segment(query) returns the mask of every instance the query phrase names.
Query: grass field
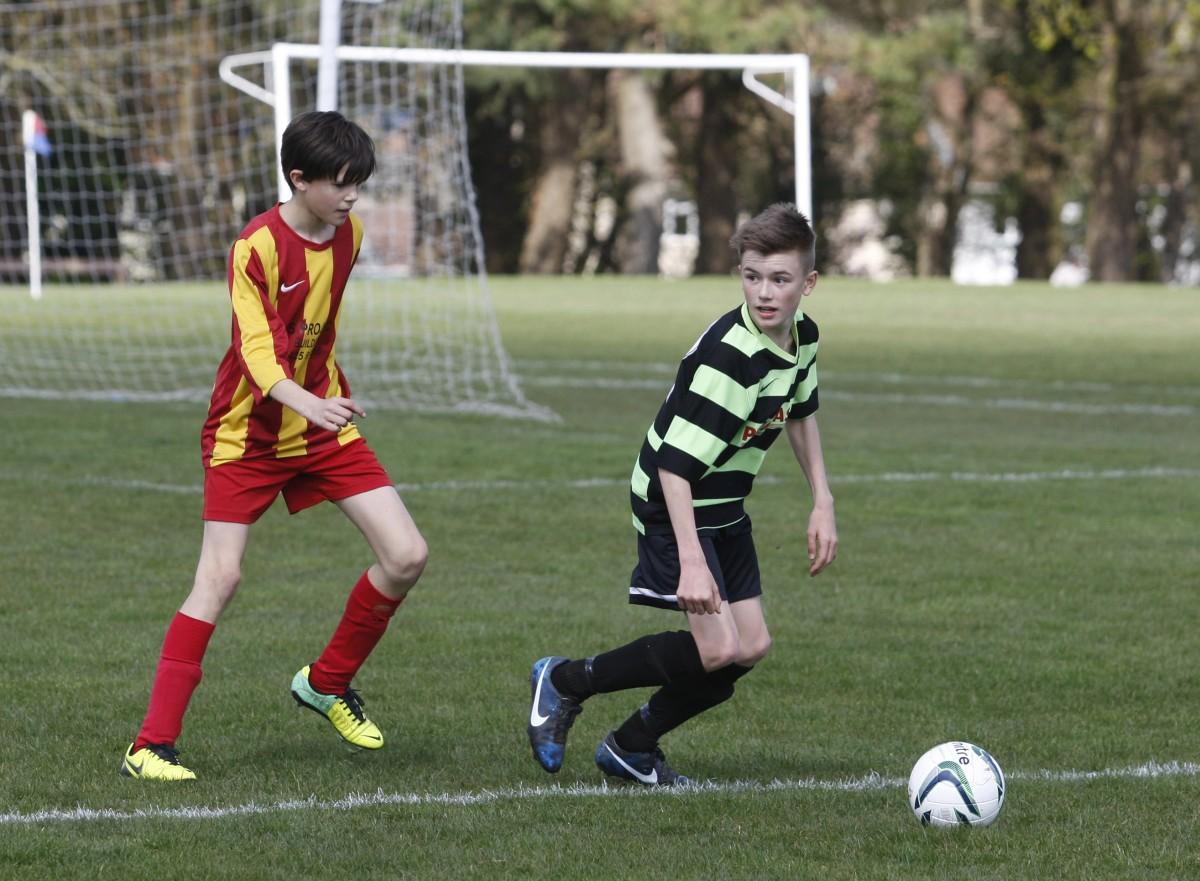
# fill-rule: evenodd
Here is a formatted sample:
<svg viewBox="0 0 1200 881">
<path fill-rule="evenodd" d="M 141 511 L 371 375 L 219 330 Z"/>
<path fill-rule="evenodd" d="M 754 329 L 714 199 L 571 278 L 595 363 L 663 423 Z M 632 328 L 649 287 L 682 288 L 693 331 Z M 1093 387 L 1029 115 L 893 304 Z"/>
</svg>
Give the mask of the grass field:
<svg viewBox="0 0 1200 881">
<path fill-rule="evenodd" d="M 163 630 L 188 589 L 200 538 L 199 406 L 3 399 L 0 526 L 4 760 L 0 767 L 0 879 L 511 879 L 1197 879 L 1200 688 L 1196 593 L 1200 580 L 1200 292 L 1147 287 L 965 289 L 922 281 L 884 287 L 824 279 L 807 306 L 822 328 L 820 422 L 838 508 L 841 558 L 815 581 L 803 575 L 807 489 L 784 441 L 775 446 L 751 501 L 775 648 L 730 701 L 664 741 L 675 767 L 711 784 L 674 794 L 604 786 L 590 758 L 597 742 L 644 694 L 598 695 L 576 723 L 563 772 L 551 779 L 533 763 L 525 738 L 529 663 L 544 653 L 587 654 L 682 621 L 624 603 L 634 552 L 625 485 L 641 437 L 671 381 L 677 359 L 716 314 L 737 303 L 736 281 L 493 279 L 504 341 L 530 397 L 560 414 L 561 424 L 372 411 L 364 426 L 432 547 L 428 572 L 357 682 L 390 743 L 380 754 L 348 754 L 315 715 L 296 711 L 287 690 L 292 673 L 318 653 L 366 559 L 363 541 L 330 505 L 291 519 L 276 506 L 254 531 L 240 594 L 217 629 L 179 747 L 202 778 L 193 786 L 141 786 L 115 773 L 142 714 Z M 963 738 L 990 749 L 1011 778 L 1000 821 L 988 830 L 925 831 L 907 810 L 902 781 L 925 748 Z"/>
</svg>

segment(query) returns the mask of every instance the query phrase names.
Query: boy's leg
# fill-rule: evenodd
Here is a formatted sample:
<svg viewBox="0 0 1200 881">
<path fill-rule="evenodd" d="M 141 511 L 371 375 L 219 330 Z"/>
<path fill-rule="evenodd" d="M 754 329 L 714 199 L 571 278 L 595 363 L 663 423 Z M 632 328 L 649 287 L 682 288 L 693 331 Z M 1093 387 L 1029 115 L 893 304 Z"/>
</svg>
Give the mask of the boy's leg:
<svg viewBox="0 0 1200 881">
<path fill-rule="evenodd" d="M 555 772 L 561 767 L 568 732 L 580 710 L 581 703 L 592 695 L 640 687 L 659 686 L 703 675 L 710 661 L 701 656 L 696 639 L 689 632 L 676 630 L 644 636 L 616 649 L 590 657 L 572 660 L 556 656 L 542 658 L 535 662 L 530 676 L 532 701 L 527 732 L 535 759 L 548 771 Z M 678 556 L 673 537 L 668 535 L 638 536 L 638 563 L 629 581 L 638 591 L 654 594 L 652 605 L 672 609 L 679 576 Z M 712 542 L 705 537 L 702 547 L 716 578 L 720 578 L 719 562 Z"/>
<path fill-rule="evenodd" d="M 714 636 L 703 642 L 694 631 L 671 631 L 641 637 L 623 646 L 593 657 L 569 661 L 555 668 L 551 674 L 553 684 L 569 697 L 581 701 L 595 694 L 648 686 L 663 685 L 675 680 L 691 678 L 728 664 L 736 643 L 736 635 L 728 616 L 705 616 L 718 619 L 716 628 L 710 628 Z M 638 536 L 638 563 L 630 577 L 632 595 L 659 608 L 678 609 L 674 596 L 680 573 L 676 543 L 672 534 Z M 710 535 L 701 536 L 701 546 L 713 577 L 723 589 L 723 577 L 719 553 Z M 727 631 L 731 634 L 723 640 L 715 638 Z"/>
<path fill-rule="evenodd" d="M 616 739 L 622 748 L 644 752 L 654 748 L 661 736 L 696 715 L 732 697 L 735 682 L 767 654 L 771 643 L 761 603 L 761 579 L 749 519 L 722 531 L 711 543 L 713 555 L 706 554 L 725 598 L 718 615 L 688 614 L 689 627 L 703 661 L 706 675 L 667 685 L 652 697 L 649 703 L 630 716 L 616 733 Z"/>
<path fill-rule="evenodd" d="M 217 619 L 236 591 L 240 576 L 240 566 L 248 538 L 248 524 L 205 521 L 201 552 L 192 591 L 170 623 L 163 643 L 146 714 L 136 739 L 127 752 L 122 764 L 122 773 L 142 779 L 192 779 L 195 774 L 178 764 L 174 749 L 190 699 L 202 678 L 202 660 Z"/>
<path fill-rule="evenodd" d="M 737 658 L 739 645 L 737 623 L 728 603 L 723 602 L 717 615 L 687 615 L 690 631 L 671 631 L 640 637 L 626 645 L 592 657 L 563 663 L 552 670 L 551 679 L 555 687 L 566 696 L 581 702 L 596 693 L 605 693 L 641 687 L 660 686 L 702 678 L 707 673 L 726 667 Z"/>
<path fill-rule="evenodd" d="M 198 620 L 214 624 L 232 599 L 240 583 L 242 560 L 248 543 L 250 524 L 218 521 L 205 521 L 200 556 L 192 590 L 180 608 L 180 612 Z"/>
<path fill-rule="evenodd" d="M 636 752 L 649 752 L 655 749 L 661 737 L 693 717 L 726 701 L 733 695 L 735 682 L 748 673 L 768 652 L 770 641 L 759 597 L 722 605 L 722 615 L 730 615 L 736 631 L 738 650 L 735 660 L 723 668 L 708 672 L 702 676 L 668 684 L 658 691 L 615 732 L 615 739 L 623 749 Z M 706 637 L 712 635 L 711 616 L 689 615 L 689 622 Z M 715 638 L 722 641 L 726 635 L 722 632 Z"/>
<path fill-rule="evenodd" d="M 337 502 L 339 507 L 363 534 L 377 559 L 360 577 L 351 591 L 342 617 L 331 639 L 312 668 L 309 679 L 314 689 L 329 694 L 341 694 L 348 688 L 355 674 L 383 636 L 395 611 L 421 575 L 427 558 L 427 545 L 395 489 L 389 486 L 369 491 Z"/>
<path fill-rule="evenodd" d="M 376 562 L 368 571 L 370 579 L 380 592 L 394 600 L 401 601 L 419 578 L 427 561 L 428 549 L 424 539 L 395 488 L 391 486 L 384 486 L 334 502 L 363 534 L 376 557 Z"/>
<path fill-rule="evenodd" d="M 375 554 L 377 560 L 360 577 L 350 592 L 342 617 L 316 663 L 299 671 L 293 679 L 292 692 L 297 702 L 326 716 L 343 739 L 368 750 L 383 747 L 383 737 L 377 726 L 363 715 L 361 700 L 350 684 L 387 629 L 392 616 L 423 570 L 427 556 L 426 543 L 394 488 L 386 485 L 335 502 L 360 530 Z"/>
<path fill-rule="evenodd" d="M 737 526 L 711 543 L 718 561 L 715 566 L 706 546 L 706 553 L 725 600 L 718 615 L 688 614 L 689 626 L 706 671 L 705 675 L 668 683 L 597 746 L 596 763 L 607 774 L 648 785 L 670 785 L 686 781 L 668 766 L 658 745 L 660 738 L 687 720 L 731 698 L 736 682 L 765 656 L 771 644 L 761 604 L 761 580 L 748 521 Z"/>
<path fill-rule="evenodd" d="M 544 769 L 552 773 L 559 771 L 563 760 L 567 735 L 581 709 L 581 703 L 594 694 L 664 684 L 688 679 L 703 674 L 704 667 L 694 639 L 687 631 L 668 631 L 641 637 L 619 648 L 588 658 L 572 661 L 556 656 L 542 658 L 534 663 L 530 678 L 532 696 L 529 722 L 527 730 L 534 757 Z"/>
<path fill-rule="evenodd" d="M 552 683 L 565 695 L 580 702 L 597 693 L 609 693 L 633 688 L 654 686 L 702 675 L 707 667 L 694 635 L 687 631 L 677 630 L 642 636 L 625 645 L 591 657 L 568 662 L 555 667 L 551 674 Z"/>
</svg>

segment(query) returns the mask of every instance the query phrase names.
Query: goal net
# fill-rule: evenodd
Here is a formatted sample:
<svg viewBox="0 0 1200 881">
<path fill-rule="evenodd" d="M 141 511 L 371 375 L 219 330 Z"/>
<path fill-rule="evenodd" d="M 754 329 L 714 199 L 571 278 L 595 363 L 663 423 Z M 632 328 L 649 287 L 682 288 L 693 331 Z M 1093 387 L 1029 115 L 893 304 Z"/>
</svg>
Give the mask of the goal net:
<svg viewBox="0 0 1200 881">
<path fill-rule="evenodd" d="M 278 188 L 274 110 L 263 98 L 278 84 L 269 64 L 238 71 L 262 86 L 260 97 L 233 88 L 219 77 L 220 62 L 231 55 L 269 51 L 275 43 L 318 44 L 321 0 L 220 0 L 183 4 L 159 0 L 36 0 L 17 4 L 0 2 L 0 263 L 0 395 L 141 400 L 206 399 L 230 330 L 225 278 L 229 245 L 248 219 L 275 204 Z M 339 325 L 339 355 L 357 397 L 376 405 L 431 411 L 485 412 L 544 419 L 554 415 L 525 398 L 502 346 L 486 283 L 478 219 L 468 171 L 461 67 L 372 60 L 339 65 L 336 106 L 374 135 L 379 168 L 356 207 L 367 234 Z M 460 0 L 344 0 L 340 15 L 340 45 L 452 49 L 461 46 Z M 316 106 L 319 62 L 292 57 L 286 69 L 287 99 L 294 113 Z M 22 141 L 22 116 L 32 109 L 45 123 L 37 154 Z M 30 295 L 38 262 L 43 285 Z"/>
</svg>

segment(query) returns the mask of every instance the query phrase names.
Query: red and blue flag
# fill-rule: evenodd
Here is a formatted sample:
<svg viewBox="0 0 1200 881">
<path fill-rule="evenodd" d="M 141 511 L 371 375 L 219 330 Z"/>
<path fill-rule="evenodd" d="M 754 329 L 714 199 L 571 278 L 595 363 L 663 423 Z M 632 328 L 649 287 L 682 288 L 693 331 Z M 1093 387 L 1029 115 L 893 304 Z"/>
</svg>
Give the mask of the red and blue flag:
<svg viewBox="0 0 1200 881">
<path fill-rule="evenodd" d="M 51 155 L 52 151 L 52 146 L 49 139 L 47 128 L 44 121 L 39 114 L 35 113 L 31 136 L 26 146 L 38 155 L 45 157 Z"/>
</svg>

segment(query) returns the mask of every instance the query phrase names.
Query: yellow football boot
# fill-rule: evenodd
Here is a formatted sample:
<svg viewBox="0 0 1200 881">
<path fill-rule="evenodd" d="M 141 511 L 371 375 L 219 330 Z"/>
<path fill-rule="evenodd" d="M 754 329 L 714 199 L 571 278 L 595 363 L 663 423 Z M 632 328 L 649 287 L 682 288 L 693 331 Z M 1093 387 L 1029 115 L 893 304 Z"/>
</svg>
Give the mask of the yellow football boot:
<svg viewBox="0 0 1200 881">
<path fill-rule="evenodd" d="M 157 744 L 151 744 L 134 751 L 132 743 L 123 758 L 120 773 L 125 776 L 142 780 L 169 781 L 180 781 L 195 780 L 197 776 L 193 771 L 180 763 L 177 752 L 173 747 Z"/>
<path fill-rule="evenodd" d="M 305 666 L 295 674 L 291 686 L 291 694 L 299 706 L 309 708 L 328 719 L 336 731 L 346 742 L 363 749 L 380 749 L 384 744 L 383 737 L 378 727 L 363 714 L 363 703 L 357 692 L 350 687 L 341 696 L 316 692 L 309 683 L 310 666 Z"/>
</svg>

